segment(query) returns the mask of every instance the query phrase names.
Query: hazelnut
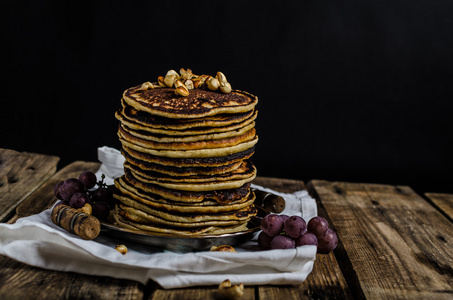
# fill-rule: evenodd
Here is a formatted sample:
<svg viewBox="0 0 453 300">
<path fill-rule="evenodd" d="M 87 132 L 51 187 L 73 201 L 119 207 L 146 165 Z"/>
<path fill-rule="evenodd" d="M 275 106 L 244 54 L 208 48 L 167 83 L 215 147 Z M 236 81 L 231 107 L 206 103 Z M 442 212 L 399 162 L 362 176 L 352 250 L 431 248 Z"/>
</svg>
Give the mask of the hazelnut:
<svg viewBox="0 0 453 300">
<path fill-rule="evenodd" d="M 179 74 L 174 70 L 169 70 L 168 72 L 167 70 L 166 76 L 170 75 L 174 75 L 178 77 L 179 77 Z"/>
<path fill-rule="evenodd" d="M 226 82 L 221 82 L 220 84 L 220 88 L 219 88 L 222 93 L 230 93 L 232 90 L 230 83 Z"/>
<path fill-rule="evenodd" d="M 229 252 L 238 252 L 234 249 L 235 248 L 229 245 L 222 245 L 220 246 L 212 246 L 210 249 L 210 251 Z"/>
<path fill-rule="evenodd" d="M 226 77 L 223 73 L 219 71 L 218 73 L 217 71 L 216 78 L 220 83 L 226 83 L 227 81 Z"/>
<path fill-rule="evenodd" d="M 188 69 L 186 70 L 182 68 L 180 69 L 181 79 L 186 80 L 192 79 L 194 75 L 193 74 L 191 69 Z"/>
<path fill-rule="evenodd" d="M 170 74 L 170 75 L 167 74 L 164 79 L 164 82 L 167 87 L 172 87 L 174 83 L 177 79 L 177 75 Z"/>
<path fill-rule="evenodd" d="M 158 78 L 158 82 L 161 87 L 166 87 L 166 85 L 164 81 L 164 77 L 163 76 L 159 76 Z"/>
<path fill-rule="evenodd" d="M 78 209 L 79 210 L 82 212 L 87 213 L 85 214 L 91 215 L 92 213 L 92 206 L 88 203 L 87 202 L 84 206 Z"/>
<path fill-rule="evenodd" d="M 126 254 L 128 250 L 126 246 L 123 244 L 119 245 L 117 245 L 115 249 L 116 250 L 122 254 L 124 255 Z"/>
<path fill-rule="evenodd" d="M 207 85 L 208 89 L 212 90 L 213 91 L 217 90 L 220 86 L 220 81 L 213 77 L 210 77 L 207 81 Z"/>
<path fill-rule="evenodd" d="M 189 91 L 185 85 L 181 86 L 180 86 L 175 89 L 175 93 L 179 95 L 184 97 L 189 95 Z"/>
<path fill-rule="evenodd" d="M 142 84 L 140 89 L 144 90 L 153 89 L 154 87 L 154 86 L 151 82 L 147 81 L 149 82 L 146 82 Z"/>
<path fill-rule="evenodd" d="M 184 83 L 181 82 L 183 81 L 177 80 L 174 82 L 174 87 L 177 88 L 183 86 L 185 86 Z"/>
<path fill-rule="evenodd" d="M 192 80 L 190 79 L 189 79 L 184 82 L 184 83 L 186 87 L 190 90 L 190 89 L 194 89 L 194 84 Z"/>
<path fill-rule="evenodd" d="M 194 88 L 198 88 L 201 89 L 205 85 L 206 81 L 209 77 L 208 75 L 201 75 L 197 77 L 192 79 L 192 80 L 194 84 Z"/>
<path fill-rule="evenodd" d="M 232 286 L 232 285 L 229 279 L 228 279 L 224 281 L 219 285 L 216 297 L 218 299 L 238 299 L 242 297 L 244 293 L 244 286 L 241 282 L 241 284 Z"/>
</svg>

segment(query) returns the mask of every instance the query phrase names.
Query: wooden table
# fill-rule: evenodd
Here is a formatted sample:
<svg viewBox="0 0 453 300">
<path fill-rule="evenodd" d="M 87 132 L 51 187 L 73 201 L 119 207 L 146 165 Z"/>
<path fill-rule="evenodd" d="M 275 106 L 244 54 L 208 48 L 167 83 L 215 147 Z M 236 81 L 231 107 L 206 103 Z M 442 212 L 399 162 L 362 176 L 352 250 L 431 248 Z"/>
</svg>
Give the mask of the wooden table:
<svg viewBox="0 0 453 300">
<path fill-rule="evenodd" d="M 246 286 L 243 299 L 337 299 L 352 298 L 383 299 L 453 299 L 453 195 L 431 193 L 419 196 L 410 187 L 377 184 L 334 182 L 322 180 L 312 180 L 305 185 L 303 181 L 260 177 L 254 183 L 284 192 L 291 192 L 306 188 L 317 201 L 319 215 L 326 217 L 339 237 L 339 245 L 333 253 L 317 255 L 313 270 L 304 283 L 296 286 Z M 204 299 L 213 299 L 218 286 L 165 290 L 152 282 L 146 285 L 132 281 L 45 270 L 20 263 L 0 255 L 0 299 Z M 77 161 L 57 171 L 58 157 L 31 153 L 20 153 L 12 150 L 0 149 L 0 222 L 13 223 L 19 218 L 38 213 L 54 204 L 53 187 L 58 181 L 77 176 L 83 170 L 97 170 L 99 163 Z"/>
</svg>

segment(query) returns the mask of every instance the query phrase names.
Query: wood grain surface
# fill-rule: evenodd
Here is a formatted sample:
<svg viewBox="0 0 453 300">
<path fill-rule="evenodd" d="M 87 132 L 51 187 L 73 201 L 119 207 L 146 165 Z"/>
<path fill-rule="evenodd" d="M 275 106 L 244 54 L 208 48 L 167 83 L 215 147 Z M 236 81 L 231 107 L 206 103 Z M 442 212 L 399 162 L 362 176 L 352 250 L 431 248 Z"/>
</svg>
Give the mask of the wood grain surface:
<svg viewBox="0 0 453 300">
<path fill-rule="evenodd" d="M 105 277 L 91 276 L 68 272 L 59 272 L 38 268 L 21 263 L 0 255 L 0 299 L 95 299 L 127 299 L 134 300 L 143 299 L 145 288 L 142 284 L 133 281 L 116 279 Z M 10 218 L 9 223 L 14 223 L 19 217 L 23 217 L 38 213 L 52 206 L 57 200 L 53 194 L 53 188 L 59 181 L 78 176 L 83 171 L 87 170 L 96 171 L 99 167 L 100 163 L 78 161 L 71 164 L 56 173 L 32 193 L 18 205 L 14 215 Z M 34 173 L 36 177 L 45 172 L 49 173 L 49 167 L 36 163 Z M 44 160 L 54 162 L 49 159 L 44 159 L 41 155 L 27 154 L 28 160 L 33 162 Z M 14 200 L 13 193 L 6 198 Z M 1 204 L 5 199 L 1 194 L 0 199 Z M 27 182 L 35 182 L 30 177 Z M 28 190 L 24 185 L 22 189 Z M 18 182 L 22 182 L 20 176 Z M 45 170 L 40 170 L 41 166 Z"/>
<path fill-rule="evenodd" d="M 28 195 L 45 182 L 55 173 L 59 157 L 46 155 L 22 152 L 0 148 L 0 192 L 1 196 L 0 207 L 0 222 L 4 222 L 10 217 L 14 210 Z"/>
<path fill-rule="evenodd" d="M 453 228 L 452 221 L 453 195 L 430 193 L 423 198 L 415 193 L 410 187 L 374 184 L 337 182 L 313 180 L 306 185 L 302 181 L 276 178 L 256 177 L 255 184 L 282 192 L 290 193 L 306 188 L 317 201 L 318 214 L 326 218 L 339 237 L 338 247 L 330 254 L 317 254 L 313 270 L 302 284 L 294 286 L 246 286 L 242 299 L 408 299 L 453 299 Z M 23 264 L 0 255 L 0 299 L 144 299 L 148 300 L 167 299 L 217 299 L 217 286 L 204 286 L 166 290 L 151 281 L 145 285 L 133 281 L 47 270 Z M 53 188 L 59 181 L 78 176 L 83 170 L 97 171 L 100 163 L 77 161 L 56 172 L 57 157 L 0 149 L 0 210 L 1 222 L 13 223 L 19 218 L 38 213 L 52 206 L 56 200 L 53 194 Z"/>
<path fill-rule="evenodd" d="M 453 195 L 451 194 L 439 193 L 426 193 L 425 195 L 432 201 L 434 205 L 450 219 L 450 221 L 453 221 Z"/>
<path fill-rule="evenodd" d="M 327 213 L 331 225 L 338 234 L 340 243 L 336 256 L 343 270 L 348 270 L 348 282 L 353 282 L 349 276 L 356 277 L 359 283 L 355 286 L 350 285 L 350 289 L 359 289 L 367 299 L 409 299 L 413 298 L 436 299 L 451 299 L 453 292 L 452 270 L 453 254 L 453 225 L 442 214 L 409 187 L 372 184 L 333 182 L 314 180 L 309 182 L 308 189 L 319 201 Z M 353 291 L 353 295 L 361 293 Z"/>
</svg>

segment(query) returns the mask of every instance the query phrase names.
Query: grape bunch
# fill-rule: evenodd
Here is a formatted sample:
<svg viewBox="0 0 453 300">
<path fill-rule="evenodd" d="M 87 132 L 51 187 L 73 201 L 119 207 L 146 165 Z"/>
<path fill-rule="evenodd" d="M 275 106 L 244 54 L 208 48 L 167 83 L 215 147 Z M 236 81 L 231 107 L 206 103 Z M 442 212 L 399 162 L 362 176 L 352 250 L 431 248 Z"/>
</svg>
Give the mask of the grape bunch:
<svg viewBox="0 0 453 300">
<path fill-rule="evenodd" d="M 54 194 L 59 201 L 58 204 L 64 204 L 92 215 L 101 220 L 106 220 L 109 215 L 110 211 L 114 206 L 114 200 L 113 196 L 114 190 L 114 185 L 109 186 L 104 182 L 105 176 L 103 173 L 99 182 L 96 176 L 92 171 L 85 171 L 80 174 L 78 178 L 70 178 L 57 183 L 54 188 Z"/>
<path fill-rule="evenodd" d="M 316 245 L 318 253 L 328 253 L 336 248 L 338 241 L 336 233 L 330 228 L 326 219 L 318 216 L 311 218 L 308 223 L 300 216 L 293 216 L 273 214 L 268 214 L 263 219 L 261 225 L 262 232 L 258 235 L 258 244 L 262 250 L 277 249 L 289 249 L 305 245 Z"/>
</svg>

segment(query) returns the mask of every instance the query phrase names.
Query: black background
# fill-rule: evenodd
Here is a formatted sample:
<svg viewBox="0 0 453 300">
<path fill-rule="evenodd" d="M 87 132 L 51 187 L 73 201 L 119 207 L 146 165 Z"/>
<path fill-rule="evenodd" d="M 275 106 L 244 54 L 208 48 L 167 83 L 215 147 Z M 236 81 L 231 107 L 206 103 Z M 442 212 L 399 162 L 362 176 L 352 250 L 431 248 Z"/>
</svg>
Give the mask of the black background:
<svg viewBox="0 0 453 300">
<path fill-rule="evenodd" d="M 259 97 L 257 129 L 260 139 L 254 159 L 259 175 L 307 180 L 317 179 L 409 185 L 419 192 L 452 192 L 453 66 L 453 2 L 448 0 L 404 1 L 300 1 L 1 1 L 2 64 L 0 123 L 0 147 L 61 156 L 59 168 L 75 160 L 97 161 L 97 146 L 121 147 L 116 136 L 117 122 L 114 116 L 124 90 L 147 81 L 154 81 L 169 69 L 190 68 L 197 74 L 213 74 L 222 70 L 234 88 L 249 91 Z"/>
</svg>

